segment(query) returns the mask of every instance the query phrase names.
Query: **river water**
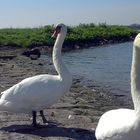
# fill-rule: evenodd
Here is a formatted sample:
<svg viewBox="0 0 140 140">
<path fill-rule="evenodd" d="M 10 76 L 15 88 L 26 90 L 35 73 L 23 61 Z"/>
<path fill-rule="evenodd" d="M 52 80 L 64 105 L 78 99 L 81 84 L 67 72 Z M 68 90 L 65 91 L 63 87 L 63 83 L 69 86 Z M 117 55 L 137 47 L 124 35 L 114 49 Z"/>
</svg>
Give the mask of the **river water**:
<svg viewBox="0 0 140 140">
<path fill-rule="evenodd" d="M 63 53 L 63 60 L 67 65 L 67 66 L 72 73 L 74 75 L 78 75 L 90 80 L 96 81 L 100 85 L 108 87 L 112 94 L 113 93 L 119 95 L 130 95 L 130 71 L 131 67 L 132 49 L 132 42 L 128 42 L 126 43 L 116 44 L 103 46 L 101 47 L 91 47 L 87 49 L 84 49 L 71 52 L 67 53 Z"/>
</svg>

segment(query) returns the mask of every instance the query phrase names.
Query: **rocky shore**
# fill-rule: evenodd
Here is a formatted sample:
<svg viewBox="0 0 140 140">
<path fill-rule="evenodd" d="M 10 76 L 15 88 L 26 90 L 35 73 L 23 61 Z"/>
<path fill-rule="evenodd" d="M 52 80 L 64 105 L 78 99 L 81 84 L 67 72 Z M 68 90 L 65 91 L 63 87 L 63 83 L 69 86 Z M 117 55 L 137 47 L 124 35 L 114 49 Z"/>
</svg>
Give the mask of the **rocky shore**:
<svg viewBox="0 0 140 140">
<path fill-rule="evenodd" d="M 108 89 L 99 85 L 94 81 L 90 81 L 85 79 L 81 76 L 74 76 L 73 80 L 73 84 L 70 90 L 70 93 L 66 95 L 59 101 L 55 104 L 49 108 L 45 110 L 45 115 L 49 122 L 49 124 L 45 126 L 41 123 L 41 119 L 38 114 L 38 122 L 40 122 L 40 128 L 33 128 L 30 126 L 31 120 L 31 116 L 27 114 L 15 114 L 7 112 L 0 112 L 0 140 L 34 140 L 95 140 L 95 129 L 97 124 L 100 117 L 105 111 L 122 107 L 132 108 L 132 101 L 126 102 L 126 96 L 116 96 L 111 94 Z M 14 48 L 7 47 L 3 48 L 0 48 L 0 92 L 1 92 L 22 80 L 22 79 L 39 74 L 45 73 L 54 74 L 56 73 L 53 66 L 51 59 L 43 60 L 45 59 L 40 58 L 36 60 L 31 60 L 31 59 L 20 54 L 25 50 L 22 48 Z M 7 56 L 12 56 L 9 58 L 5 57 Z"/>
</svg>

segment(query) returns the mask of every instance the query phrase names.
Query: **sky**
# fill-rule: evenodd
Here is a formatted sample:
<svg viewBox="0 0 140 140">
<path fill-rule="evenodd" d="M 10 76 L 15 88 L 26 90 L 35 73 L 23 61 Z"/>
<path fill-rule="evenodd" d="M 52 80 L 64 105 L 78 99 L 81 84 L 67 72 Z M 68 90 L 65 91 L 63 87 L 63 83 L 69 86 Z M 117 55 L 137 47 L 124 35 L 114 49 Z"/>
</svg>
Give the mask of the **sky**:
<svg viewBox="0 0 140 140">
<path fill-rule="evenodd" d="M 101 23 L 125 25 L 129 25 L 135 23 L 136 23 L 140 24 L 140 16 L 139 12 L 140 8 L 140 0 L 0 0 L 0 28 L 7 28 L 11 27 L 15 28 L 20 27 L 35 27 L 54 24 L 55 25 L 58 23 L 64 23 L 68 25 L 74 26 L 79 24 L 82 23 L 94 23 L 96 24 Z"/>
</svg>

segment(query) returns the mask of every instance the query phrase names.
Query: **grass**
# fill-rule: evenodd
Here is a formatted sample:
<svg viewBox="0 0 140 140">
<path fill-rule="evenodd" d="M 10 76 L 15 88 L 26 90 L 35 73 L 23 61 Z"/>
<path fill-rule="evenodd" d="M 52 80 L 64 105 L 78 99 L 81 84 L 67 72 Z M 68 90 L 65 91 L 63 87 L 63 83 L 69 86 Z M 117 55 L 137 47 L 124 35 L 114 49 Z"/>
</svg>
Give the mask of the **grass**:
<svg viewBox="0 0 140 140">
<path fill-rule="evenodd" d="M 79 26 L 73 27 L 68 27 L 68 33 L 65 41 L 64 46 L 71 46 L 71 48 L 75 47 L 75 45 L 83 46 L 86 45 L 88 46 L 92 44 L 93 45 L 100 45 L 110 43 L 123 42 L 132 40 L 136 35 L 138 33 L 136 30 L 126 26 L 109 25 L 103 24 L 96 25 L 92 23 L 90 24 L 80 24 Z M 0 29 L 0 46 L 12 46 L 27 47 L 46 46 L 52 46 L 54 42 L 54 39 L 51 38 L 51 34 L 53 33 L 54 27 L 50 25 L 47 26 L 35 28 L 26 28 L 22 29 L 18 28 L 14 28 Z"/>
</svg>

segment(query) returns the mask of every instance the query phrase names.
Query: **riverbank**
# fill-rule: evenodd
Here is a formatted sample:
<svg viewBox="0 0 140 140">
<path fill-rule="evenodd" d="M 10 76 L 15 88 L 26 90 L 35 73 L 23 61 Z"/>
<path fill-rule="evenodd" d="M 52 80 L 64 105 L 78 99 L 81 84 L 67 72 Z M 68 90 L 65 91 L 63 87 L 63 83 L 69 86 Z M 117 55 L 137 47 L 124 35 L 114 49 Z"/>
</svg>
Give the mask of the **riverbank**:
<svg viewBox="0 0 140 140">
<path fill-rule="evenodd" d="M 73 83 L 69 94 L 65 96 L 57 103 L 49 108 L 45 110 L 45 115 L 49 121 L 49 125 L 44 127 L 41 123 L 41 127 L 37 129 L 31 127 L 30 124 L 31 123 L 30 116 L 26 114 L 14 114 L 10 113 L 0 112 L 0 138 L 4 140 L 18 140 L 16 139 L 24 140 L 26 139 L 31 140 L 36 140 L 40 139 L 47 140 L 94 140 L 95 138 L 94 133 L 98 120 L 103 113 L 108 110 L 116 108 L 125 107 L 132 108 L 132 102 L 126 102 L 126 96 L 115 96 L 110 93 L 107 88 L 103 87 L 94 81 L 87 80 L 82 77 L 78 76 L 74 76 Z M 16 49 L 8 47 L 9 48 L 1 48 L 0 52 L 0 56 L 10 56 L 17 55 L 11 59 L 0 59 L 0 92 L 10 87 L 25 78 L 31 76 L 44 73 L 54 74 L 56 73 L 52 64 L 52 60 L 48 58 L 47 60 L 41 59 L 36 60 L 32 60 L 27 57 L 21 56 L 22 51 L 23 53 L 23 48 L 16 48 Z M 41 119 L 38 115 L 38 121 L 42 122 Z"/>
<path fill-rule="evenodd" d="M 138 32 L 138 31 L 134 29 L 127 26 L 112 25 L 102 24 L 96 25 L 93 23 L 89 24 L 81 24 L 78 26 L 72 27 L 68 26 L 68 31 L 63 47 L 62 51 L 68 51 L 78 49 L 87 48 L 91 46 L 95 46 L 107 44 L 120 43 L 130 41 L 132 41 L 135 37 Z M 47 26 L 35 28 L 26 28 L 22 29 L 18 28 L 17 29 L 13 28 L 5 29 L 0 29 L 0 47 L 3 46 L 22 47 L 31 48 L 36 47 L 40 47 L 45 46 L 45 47 L 49 53 L 50 52 L 54 43 L 55 40 L 51 38 L 51 36 L 54 30 L 54 26 L 52 25 L 47 25 Z"/>
</svg>

